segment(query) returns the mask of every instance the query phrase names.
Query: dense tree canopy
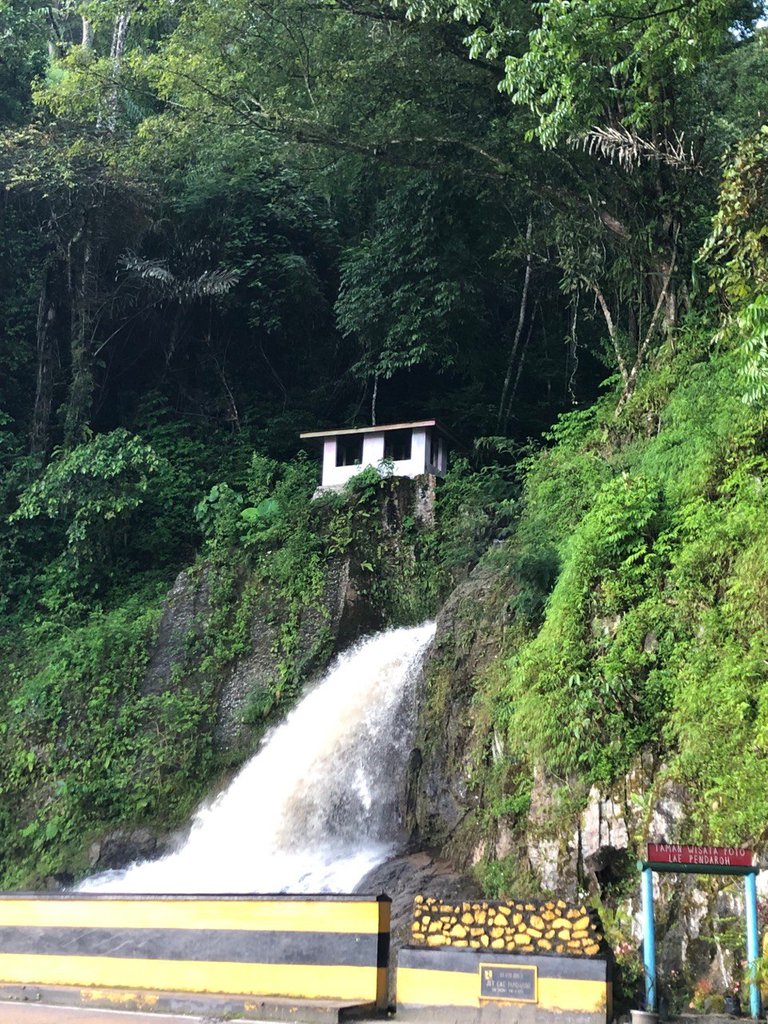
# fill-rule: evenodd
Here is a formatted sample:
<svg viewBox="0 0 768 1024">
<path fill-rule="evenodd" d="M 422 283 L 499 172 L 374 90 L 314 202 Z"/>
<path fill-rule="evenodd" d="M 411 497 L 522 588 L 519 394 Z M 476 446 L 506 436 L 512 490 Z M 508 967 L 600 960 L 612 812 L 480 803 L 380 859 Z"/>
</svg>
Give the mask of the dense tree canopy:
<svg viewBox="0 0 768 1024">
<path fill-rule="evenodd" d="M 0 158 L 6 190 L 3 266 L 6 379 L 15 381 L 5 407 L 32 452 L 79 443 L 87 430 L 129 425 L 144 394 L 157 389 L 185 416 L 204 416 L 224 428 L 262 430 L 288 412 L 291 424 L 367 414 L 376 383 L 380 415 L 400 415 L 399 403 L 456 411 L 466 432 L 536 431 L 562 407 L 593 395 L 602 376 L 618 371 L 628 396 L 650 354 L 690 306 L 692 266 L 714 211 L 720 154 L 759 123 L 764 101 L 759 83 L 749 101 L 728 88 L 747 66 L 751 82 L 764 82 L 764 46 L 754 32 L 760 4 L 730 0 L 653 8 L 635 2 L 471 4 L 314 3 L 303 0 L 154 3 L 3 7 L 6 123 Z"/>
</svg>

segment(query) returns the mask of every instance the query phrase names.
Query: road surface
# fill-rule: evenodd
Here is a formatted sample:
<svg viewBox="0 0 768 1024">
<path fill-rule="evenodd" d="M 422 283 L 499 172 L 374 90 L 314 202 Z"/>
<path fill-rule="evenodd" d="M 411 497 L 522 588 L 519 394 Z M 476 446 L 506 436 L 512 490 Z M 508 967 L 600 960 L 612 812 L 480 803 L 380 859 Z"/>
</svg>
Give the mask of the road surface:
<svg viewBox="0 0 768 1024">
<path fill-rule="evenodd" d="M 213 1024 L 224 1019 L 219 1017 L 183 1016 L 152 1013 L 139 1013 L 91 1008 L 63 1007 L 48 1006 L 38 1003 L 0 1002 L 0 1024 Z M 238 1022 L 229 1020 L 226 1024 L 236 1024 Z M 251 1021 L 242 1024 L 255 1024 Z"/>
</svg>

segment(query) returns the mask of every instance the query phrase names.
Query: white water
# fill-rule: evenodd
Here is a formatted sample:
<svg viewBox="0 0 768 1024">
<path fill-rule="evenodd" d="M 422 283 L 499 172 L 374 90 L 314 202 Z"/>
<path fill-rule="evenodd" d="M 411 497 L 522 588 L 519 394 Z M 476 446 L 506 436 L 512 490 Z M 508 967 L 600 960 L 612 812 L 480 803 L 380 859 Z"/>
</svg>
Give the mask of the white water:
<svg viewBox="0 0 768 1024">
<path fill-rule="evenodd" d="M 419 627 L 391 630 L 367 639 L 338 658 L 324 677 L 263 741 L 258 751 L 222 793 L 195 813 L 188 838 L 178 850 L 159 860 L 136 863 L 122 871 L 111 871 L 86 880 L 80 890 L 153 893 L 350 892 L 369 870 L 395 853 L 402 824 L 399 815 L 415 721 L 415 683 L 422 657 L 434 634 L 434 622 Z"/>
</svg>

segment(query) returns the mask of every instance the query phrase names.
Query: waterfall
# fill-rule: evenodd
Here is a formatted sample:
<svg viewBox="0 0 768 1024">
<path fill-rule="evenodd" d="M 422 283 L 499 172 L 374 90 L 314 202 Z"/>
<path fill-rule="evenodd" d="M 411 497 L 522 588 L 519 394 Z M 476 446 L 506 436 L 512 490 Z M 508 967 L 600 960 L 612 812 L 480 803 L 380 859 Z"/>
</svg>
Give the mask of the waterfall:
<svg viewBox="0 0 768 1024">
<path fill-rule="evenodd" d="M 148 893 L 349 892 L 370 869 L 395 853 L 401 834 L 400 812 L 415 724 L 415 684 L 422 658 L 434 634 L 434 622 L 417 627 L 394 629 L 368 638 L 337 658 L 324 677 L 263 740 L 257 753 L 246 763 L 227 788 L 195 813 L 188 837 L 180 848 L 159 860 L 136 863 L 121 871 L 109 871 L 86 880 L 80 890 Z"/>
</svg>

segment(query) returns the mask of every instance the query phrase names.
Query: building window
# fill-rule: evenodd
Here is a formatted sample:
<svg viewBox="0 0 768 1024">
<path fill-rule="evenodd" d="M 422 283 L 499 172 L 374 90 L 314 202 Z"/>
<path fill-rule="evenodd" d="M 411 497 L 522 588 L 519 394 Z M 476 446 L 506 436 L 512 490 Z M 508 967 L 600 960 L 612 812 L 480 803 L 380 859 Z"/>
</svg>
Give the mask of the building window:
<svg viewBox="0 0 768 1024">
<path fill-rule="evenodd" d="M 336 442 L 336 466 L 340 467 L 361 465 L 363 454 L 363 439 L 362 435 L 345 436 L 337 437 Z"/>
<path fill-rule="evenodd" d="M 412 438 L 412 430 L 396 430 L 385 433 L 384 454 L 385 459 L 390 459 L 396 462 L 411 460 Z"/>
</svg>

